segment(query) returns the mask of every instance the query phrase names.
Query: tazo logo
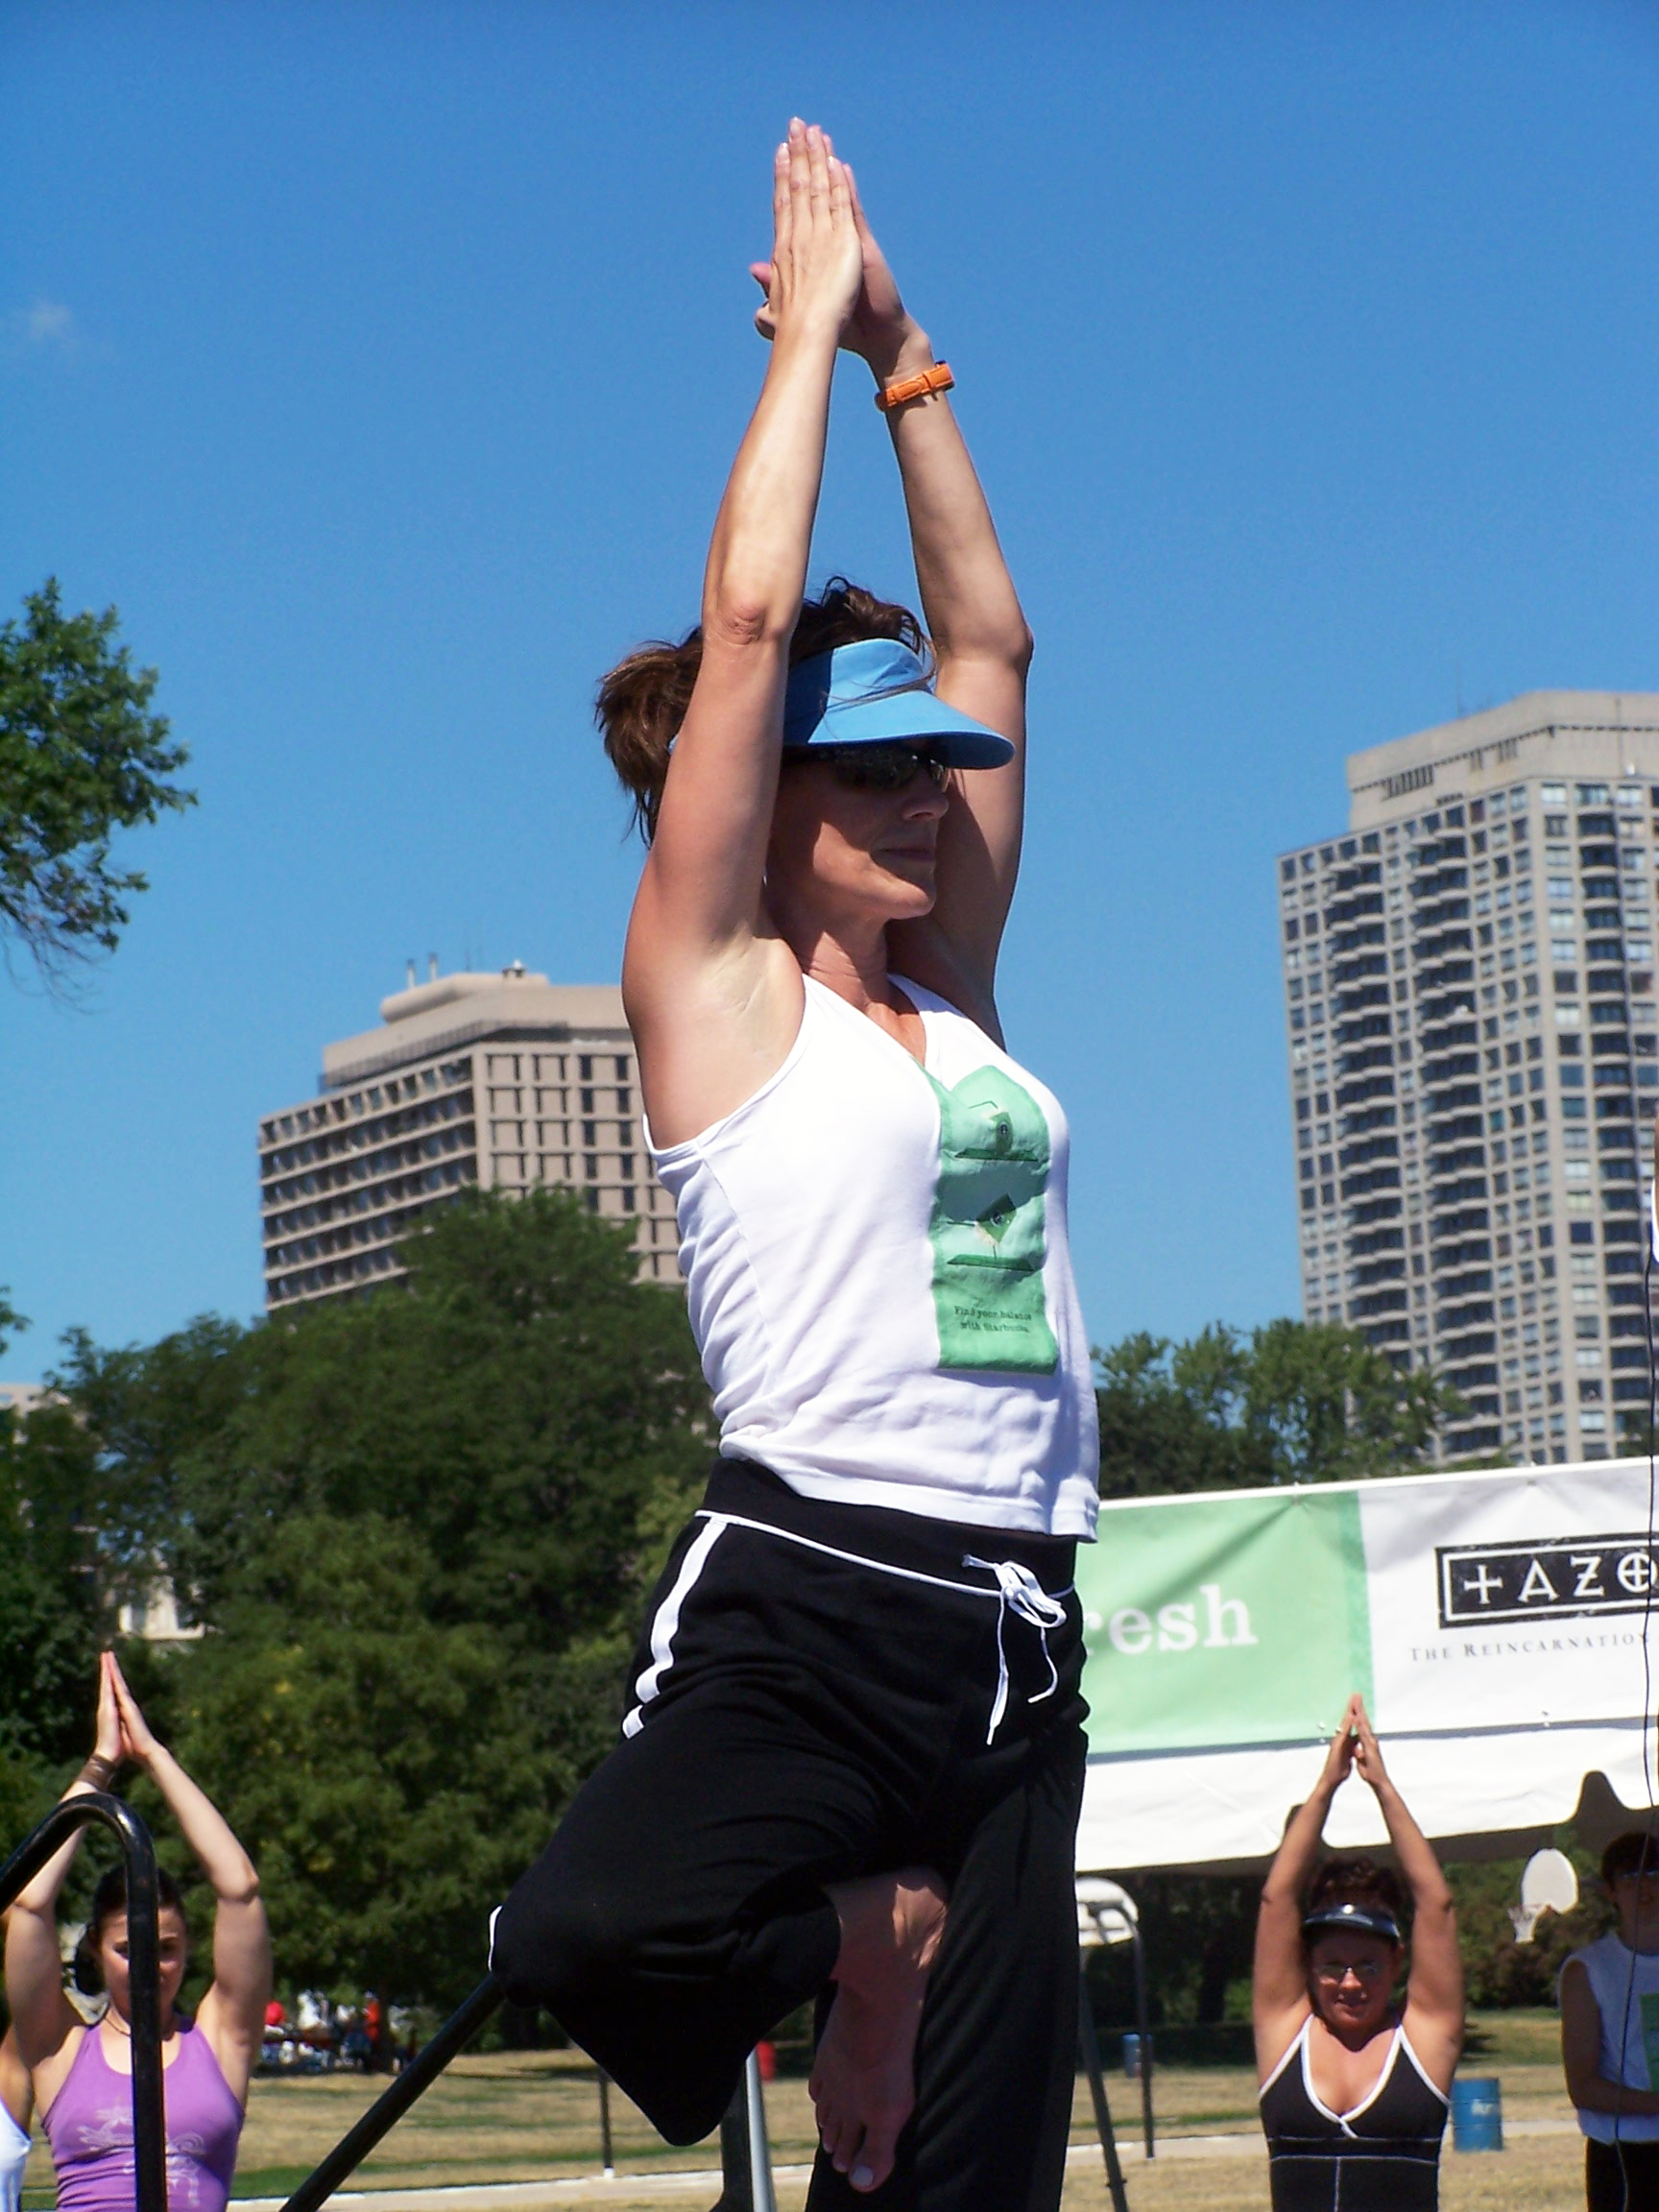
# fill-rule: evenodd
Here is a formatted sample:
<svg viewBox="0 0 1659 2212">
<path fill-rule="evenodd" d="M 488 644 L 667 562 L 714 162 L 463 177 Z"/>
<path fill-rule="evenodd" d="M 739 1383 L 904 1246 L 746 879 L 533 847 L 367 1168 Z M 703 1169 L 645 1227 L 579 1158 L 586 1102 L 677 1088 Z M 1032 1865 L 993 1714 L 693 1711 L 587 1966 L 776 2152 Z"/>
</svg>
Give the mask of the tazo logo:
<svg viewBox="0 0 1659 2212">
<path fill-rule="evenodd" d="M 1441 1547 L 1436 1551 L 1440 1624 L 1448 1628 L 1479 1623 L 1645 1611 L 1659 1584 L 1651 1539 L 1646 1533 L 1589 1537 L 1579 1540 Z"/>
<path fill-rule="evenodd" d="M 1084 1625 L 1094 1633 L 1103 1628 L 1114 1649 L 1126 1657 L 1138 1657 L 1151 1650 L 1173 1652 L 1255 1646 L 1259 1641 L 1252 1629 L 1248 1608 L 1241 1599 L 1224 1597 L 1219 1583 L 1199 1585 L 1199 1602 L 1171 1601 L 1158 1608 L 1155 1618 L 1138 1606 L 1123 1606 L 1107 1617 L 1091 1615 Z"/>
</svg>

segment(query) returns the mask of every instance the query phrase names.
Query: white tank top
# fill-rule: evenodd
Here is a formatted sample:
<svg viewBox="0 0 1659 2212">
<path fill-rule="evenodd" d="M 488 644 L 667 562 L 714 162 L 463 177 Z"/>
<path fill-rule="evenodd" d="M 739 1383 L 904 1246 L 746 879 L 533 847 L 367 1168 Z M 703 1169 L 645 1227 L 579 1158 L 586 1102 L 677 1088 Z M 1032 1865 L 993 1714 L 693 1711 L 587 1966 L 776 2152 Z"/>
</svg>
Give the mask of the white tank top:
<svg viewBox="0 0 1659 2212">
<path fill-rule="evenodd" d="M 4 2106 L 0 2104 L 0 2212 L 18 2212 L 24 2168 L 30 2152 L 31 2139 Z"/>
<path fill-rule="evenodd" d="M 1601 2017 L 1601 2047 L 1599 2071 L 1606 2080 L 1644 2091 L 1659 2087 L 1659 1954 L 1631 1952 L 1614 1931 L 1572 1954 L 1562 1968 L 1576 1962 L 1584 1967 Z M 1659 2116 L 1619 2114 L 1578 2109 L 1579 2128 L 1586 2135 L 1602 2142 L 1659 2140 Z"/>
<path fill-rule="evenodd" d="M 1066 1213 L 1069 1134 L 1058 1101 L 965 1016 L 907 979 L 894 978 L 923 1016 L 926 1067 L 866 1016 L 808 977 L 801 1029 L 783 1067 L 738 1109 L 690 1140 L 652 1154 L 676 1202 L 690 1315 L 727 1454 L 761 1461 L 802 1494 L 979 1525 L 1088 1539 L 1094 1533 L 1098 1463 L 1096 1413 L 1089 1352 L 1070 1267 Z"/>
</svg>

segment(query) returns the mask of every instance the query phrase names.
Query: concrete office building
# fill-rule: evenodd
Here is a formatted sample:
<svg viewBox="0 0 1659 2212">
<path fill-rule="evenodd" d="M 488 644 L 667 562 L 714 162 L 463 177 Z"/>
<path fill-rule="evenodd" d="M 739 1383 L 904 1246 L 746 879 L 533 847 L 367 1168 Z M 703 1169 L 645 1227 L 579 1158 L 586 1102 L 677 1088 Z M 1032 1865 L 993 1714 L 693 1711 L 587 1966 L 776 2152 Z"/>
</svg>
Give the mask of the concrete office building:
<svg viewBox="0 0 1659 2212">
<path fill-rule="evenodd" d="M 1542 692 L 1349 757 L 1350 832 L 1281 857 L 1279 887 L 1305 1317 L 1357 1326 L 1400 1366 L 1434 1365 L 1456 1386 L 1469 1410 L 1441 1435 L 1442 1457 L 1499 1451 L 1512 1462 L 1608 1456 L 1624 1431 L 1646 1429 L 1647 1392 L 1643 1277 L 1646 1196 L 1659 1072 L 1653 919 L 1659 854 L 1659 693 Z"/>
<path fill-rule="evenodd" d="M 580 1191 L 591 1212 L 633 1223 L 642 1278 L 679 1283 L 674 1210 L 644 1151 L 633 1043 L 614 986 L 558 986 L 517 965 L 501 973 L 436 974 L 383 999 L 381 1027 L 325 1046 L 319 1096 L 262 1118 L 258 1137 L 267 1310 L 359 1291 L 401 1275 L 396 1242 L 429 1207 L 469 1186 L 517 1190 L 551 1184 Z"/>
</svg>

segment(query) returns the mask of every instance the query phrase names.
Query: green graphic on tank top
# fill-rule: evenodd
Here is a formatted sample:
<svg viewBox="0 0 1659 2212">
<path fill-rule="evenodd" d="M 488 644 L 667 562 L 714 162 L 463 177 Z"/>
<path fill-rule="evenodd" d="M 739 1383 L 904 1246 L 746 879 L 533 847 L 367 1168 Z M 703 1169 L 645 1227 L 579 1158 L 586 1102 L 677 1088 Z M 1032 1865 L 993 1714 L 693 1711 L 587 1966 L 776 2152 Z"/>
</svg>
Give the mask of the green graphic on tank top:
<svg viewBox="0 0 1659 2212">
<path fill-rule="evenodd" d="M 948 1089 L 929 1074 L 940 1110 L 940 1165 L 929 1230 L 941 1367 L 1050 1374 L 1058 1365 L 1058 1349 L 1045 1309 L 1046 1199 L 1051 1159 L 1047 1119 L 1036 1100 L 1003 1070 L 987 1065 Z"/>
<path fill-rule="evenodd" d="M 1649 2084 L 1659 2083 L 1659 1993 L 1642 1993 L 1639 1999 L 1642 2039 L 1647 2069 Z"/>
</svg>

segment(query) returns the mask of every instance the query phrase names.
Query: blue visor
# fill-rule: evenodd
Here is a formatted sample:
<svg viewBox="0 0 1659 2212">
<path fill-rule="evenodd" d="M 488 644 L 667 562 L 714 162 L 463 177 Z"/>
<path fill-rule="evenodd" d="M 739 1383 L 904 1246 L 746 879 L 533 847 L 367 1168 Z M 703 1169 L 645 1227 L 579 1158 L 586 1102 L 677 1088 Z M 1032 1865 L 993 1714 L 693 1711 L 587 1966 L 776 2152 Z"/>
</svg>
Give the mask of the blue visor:
<svg viewBox="0 0 1659 2212">
<path fill-rule="evenodd" d="M 984 768 L 1002 765 L 1014 757 L 1014 746 L 1006 738 L 939 700 L 929 686 L 925 664 L 915 653 L 898 640 L 866 638 L 804 661 L 791 670 L 785 691 L 783 739 L 785 748 L 924 743 L 950 768 Z"/>
<path fill-rule="evenodd" d="M 1319 1936 L 1343 1932 L 1373 1935 L 1394 1944 L 1402 1942 L 1401 1929 L 1395 1917 L 1381 1906 L 1348 1902 L 1324 1907 L 1303 1918 L 1302 1927 L 1304 1937 L 1315 1938 Z"/>
</svg>

